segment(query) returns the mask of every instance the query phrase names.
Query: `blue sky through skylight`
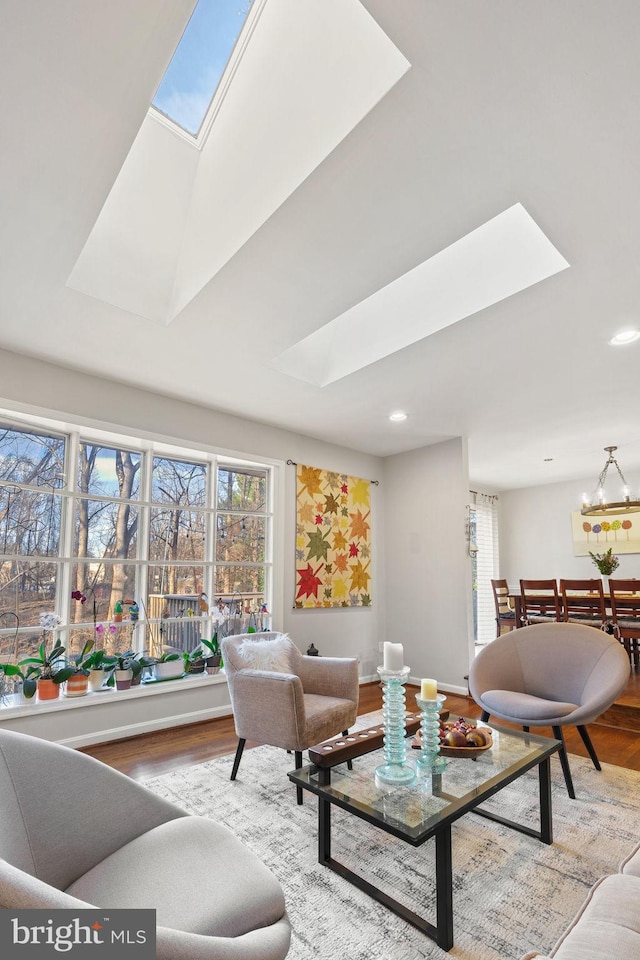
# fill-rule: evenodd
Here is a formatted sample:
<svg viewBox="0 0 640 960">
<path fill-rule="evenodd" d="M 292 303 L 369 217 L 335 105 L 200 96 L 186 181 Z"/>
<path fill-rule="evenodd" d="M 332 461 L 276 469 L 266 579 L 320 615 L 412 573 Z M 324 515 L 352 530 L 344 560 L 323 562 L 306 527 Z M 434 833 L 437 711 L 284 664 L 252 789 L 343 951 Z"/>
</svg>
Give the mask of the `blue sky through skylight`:
<svg viewBox="0 0 640 960">
<path fill-rule="evenodd" d="M 190 134 L 197 136 L 211 101 L 254 0 L 199 0 L 172 58 L 153 100 L 153 106 Z"/>
</svg>

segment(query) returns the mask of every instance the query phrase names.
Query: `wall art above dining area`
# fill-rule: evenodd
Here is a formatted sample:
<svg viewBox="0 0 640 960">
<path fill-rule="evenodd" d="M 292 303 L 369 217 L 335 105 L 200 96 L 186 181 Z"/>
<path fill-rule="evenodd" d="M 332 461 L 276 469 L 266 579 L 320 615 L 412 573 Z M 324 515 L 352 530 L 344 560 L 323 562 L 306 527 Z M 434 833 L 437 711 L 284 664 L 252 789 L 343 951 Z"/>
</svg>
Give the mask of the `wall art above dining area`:
<svg viewBox="0 0 640 960">
<path fill-rule="evenodd" d="M 575 556 L 585 556 L 592 552 L 601 552 L 601 548 L 607 549 L 611 546 L 615 554 L 623 554 L 640 553 L 640 513 L 621 513 L 617 515 L 609 515 L 605 517 L 586 517 L 579 511 L 574 511 L 571 515 L 573 550 Z"/>
</svg>

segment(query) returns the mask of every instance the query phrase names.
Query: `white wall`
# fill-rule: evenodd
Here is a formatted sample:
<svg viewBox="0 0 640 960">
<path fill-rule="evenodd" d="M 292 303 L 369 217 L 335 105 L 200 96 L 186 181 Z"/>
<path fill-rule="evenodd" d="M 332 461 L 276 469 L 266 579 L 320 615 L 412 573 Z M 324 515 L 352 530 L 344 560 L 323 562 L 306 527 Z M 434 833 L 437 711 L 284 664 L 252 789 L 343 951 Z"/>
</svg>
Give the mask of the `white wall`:
<svg viewBox="0 0 640 960">
<path fill-rule="evenodd" d="M 373 480 L 382 479 L 383 463 L 381 459 L 199 406 L 83 374 L 0 350 L 0 406 L 125 433 L 142 438 L 153 438 L 250 457 L 280 461 L 284 479 L 279 527 L 275 532 L 280 567 L 284 572 L 276 608 L 282 612 L 272 625 L 288 633 L 304 653 L 312 640 L 322 655 L 360 656 L 360 672 L 363 677 L 374 677 L 384 614 L 384 557 L 382 532 L 382 489 L 372 485 L 371 529 L 373 553 L 372 576 L 372 607 L 294 611 L 295 579 L 295 467 L 285 465 L 287 459 Z M 212 688 L 210 704 L 213 716 L 229 703 L 226 684 Z M 64 714 L 46 714 L 48 726 L 41 735 L 56 738 L 56 719 Z M 108 341 L 105 346 L 105 368 L 109 368 Z M 172 723 L 176 723 L 175 712 L 168 706 Z M 62 736 L 68 736 L 68 721 Z"/>
<path fill-rule="evenodd" d="M 589 556 L 575 556 L 573 552 L 570 514 L 581 507 L 580 499 L 583 491 L 592 491 L 594 484 L 595 476 L 580 480 L 504 492 L 499 495 L 500 561 L 500 577 L 505 577 L 511 587 L 519 589 L 519 579 L 570 578 L 600 577 L 597 569 Z M 640 554 L 619 554 L 620 565 L 615 574 L 621 578 L 640 577 Z M 640 476 L 627 475 L 632 490 L 640 489 Z M 603 552 L 606 548 L 604 544 L 593 552 Z"/>
<path fill-rule="evenodd" d="M 405 651 L 405 663 L 411 666 L 411 678 L 434 677 L 441 688 L 467 693 L 466 679 L 473 648 L 471 562 L 467 553 L 465 535 L 465 507 L 469 499 L 466 445 L 460 438 L 385 459 L 384 472 L 386 595 L 385 639 L 403 642 Z"/>
</svg>

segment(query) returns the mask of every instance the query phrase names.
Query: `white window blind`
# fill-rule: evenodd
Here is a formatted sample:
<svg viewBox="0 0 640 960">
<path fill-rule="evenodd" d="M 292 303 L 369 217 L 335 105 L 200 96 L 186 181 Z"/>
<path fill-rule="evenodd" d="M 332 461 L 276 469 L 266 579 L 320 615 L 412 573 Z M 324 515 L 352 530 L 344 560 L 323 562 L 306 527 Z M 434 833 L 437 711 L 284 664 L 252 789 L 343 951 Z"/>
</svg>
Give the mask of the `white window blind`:
<svg viewBox="0 0 640 960">
<path fill-rule="evenodd" d="M 473 494 L 475 501 L 475 542 L 478 550 L 475 556 L 476 574 L 477 632 L 477 643 L 482 644 L 489 642 L 496 637 L 495 605 L 490 581 L 498 577 L 499 563 L 497 497 L 478 493 Z"/>
</svg>

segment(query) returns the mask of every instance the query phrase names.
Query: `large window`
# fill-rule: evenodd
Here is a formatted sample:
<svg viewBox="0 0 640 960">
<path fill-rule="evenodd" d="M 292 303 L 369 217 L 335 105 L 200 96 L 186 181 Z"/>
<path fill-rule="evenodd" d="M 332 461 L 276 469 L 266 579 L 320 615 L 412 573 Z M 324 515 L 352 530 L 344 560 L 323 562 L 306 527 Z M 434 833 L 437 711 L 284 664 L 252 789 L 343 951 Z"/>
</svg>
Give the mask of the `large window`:
<svg viewBox="0 0 640 960">
<path fill-rule="evenodd" d="M 168 648 L 191 651 L 201 637 L 268 627 L 271 606 L 272 554 L 271 466 L 223 459 L 207 454 L 177 455 L 158 444 L 108 443 L 84 433 L 56 433 L 0 420 L 0 658 L 29 655 L 41 640 L 39 614 L 54 611 L 62 622 L 58 632 L 69 653 L 79 651 L 87 638 L 96 637 L 108 650 L 145 649 L 156 655 Z"/>
</svg>

